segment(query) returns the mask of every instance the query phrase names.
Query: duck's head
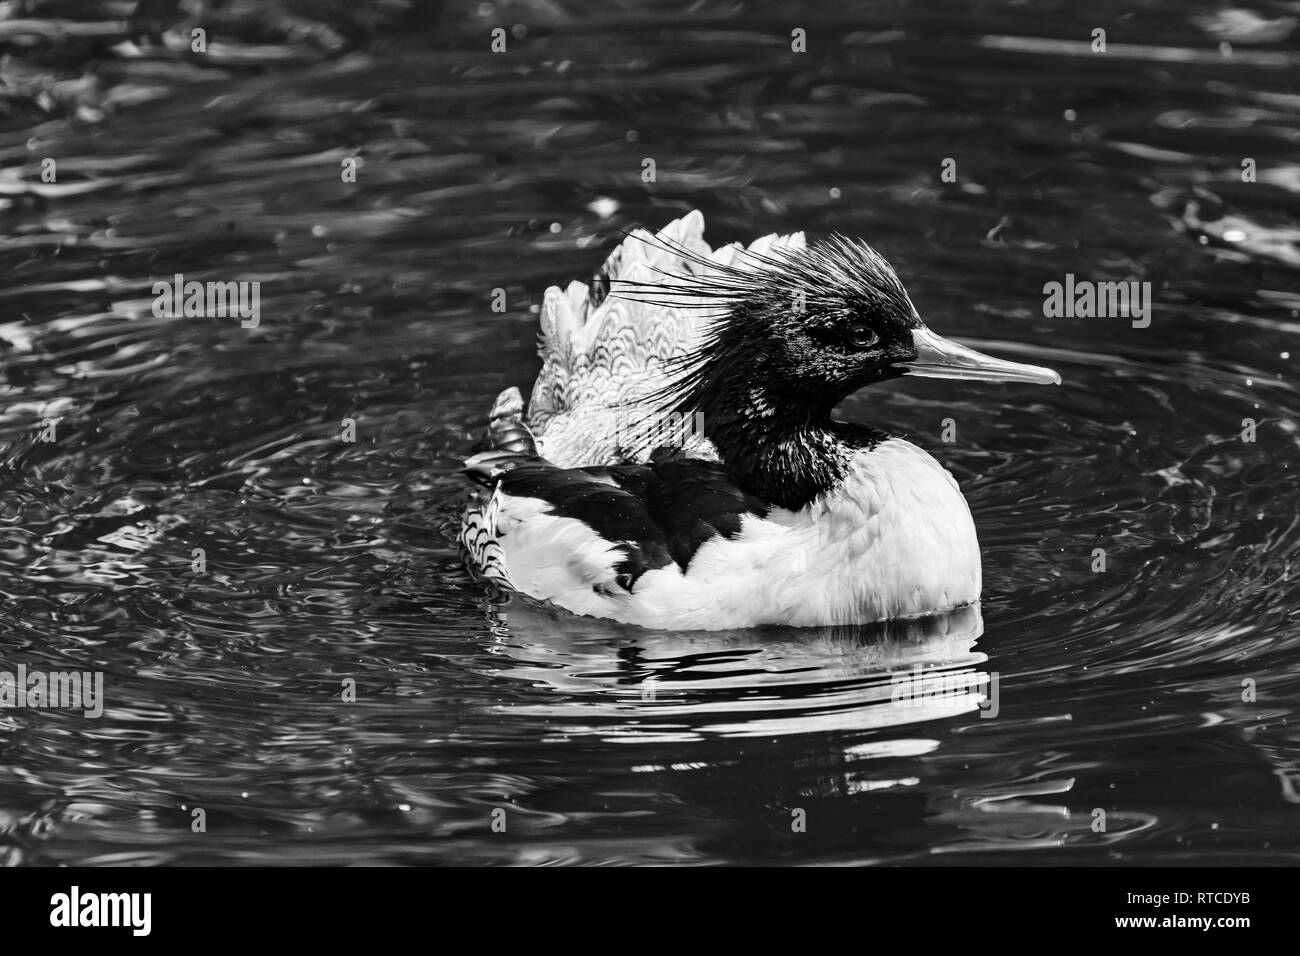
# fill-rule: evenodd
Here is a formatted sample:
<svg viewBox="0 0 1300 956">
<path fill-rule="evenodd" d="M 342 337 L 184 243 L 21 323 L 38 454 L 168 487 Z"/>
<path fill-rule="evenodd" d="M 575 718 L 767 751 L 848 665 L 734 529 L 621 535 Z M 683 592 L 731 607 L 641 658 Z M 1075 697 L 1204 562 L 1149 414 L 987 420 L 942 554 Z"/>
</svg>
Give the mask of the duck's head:
<svg viewBox="0 0 1300 956">
<path fill-rule="evenodd" d="M 931 331 L 921 319 L 897 275 L 887 261 L 864 242 L 835 237 L 797 249 L 788 248 L 766 255 L 740 253 L 732 265 L 723 266 L 700 259 L 690 260 L 695 274 L 635 290 L 636 297 L 717 310 L 700 346 L 682 358 L 672 373 L 671 404 L 711 413 L 751 411 L 756 417 L 822 417 L 850 394 L 866 386 L 905 375 L 978 381 L 1058 384 L 1061 378 L 1051 369 L 1002 360 L 962 346 Z"/>
</svg>

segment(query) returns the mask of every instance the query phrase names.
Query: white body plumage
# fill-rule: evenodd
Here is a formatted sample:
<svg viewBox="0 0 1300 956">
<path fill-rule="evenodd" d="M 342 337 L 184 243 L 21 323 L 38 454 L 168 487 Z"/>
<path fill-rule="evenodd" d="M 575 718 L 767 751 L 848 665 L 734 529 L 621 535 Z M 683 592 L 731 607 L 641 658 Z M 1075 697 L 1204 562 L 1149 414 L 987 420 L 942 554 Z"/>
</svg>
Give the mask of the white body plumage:
<svg viewBox="0 0 1300 956">
<path fill-rule="evenodd" d="M 970 511 L 952 476 L 920 448 L 900 439 L 892 439 L 856 456 L 841 487 L 797 511 L 776 508 L 766 516 L 746 515 L 737 537 L 715 537 L 701 545 L 684 571 L 675 564 L 645 572 L 629 594 L 615 584 L 618 551 L 582 520 L 553 515 L 543 500 L 511 497 L 498 489 L 483 516 L 491 523 L 472 533 L 494 541 L 491 575 L 500 583 L 573 612 L 654 628 L 711 630 L 771 625 L 816 626 L 912 617 L 974 603 L 981 593 L 980 552 Z"/>
</svg>

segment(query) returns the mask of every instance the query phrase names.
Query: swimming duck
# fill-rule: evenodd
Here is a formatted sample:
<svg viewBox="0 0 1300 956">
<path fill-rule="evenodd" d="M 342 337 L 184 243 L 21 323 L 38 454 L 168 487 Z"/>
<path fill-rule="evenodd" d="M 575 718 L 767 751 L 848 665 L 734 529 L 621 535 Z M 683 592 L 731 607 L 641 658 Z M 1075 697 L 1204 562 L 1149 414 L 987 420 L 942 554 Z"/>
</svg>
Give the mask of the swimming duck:
<svg viewBox="0 0 1300 956">
<path fill-rule="evenodd" d="M 547 289 L 541 312 L 541 369 L 527 408 L 515 387 L 500 393 L 488 419 L 489 448 L 466 461 L 466 474 L 484 487 L 464 514 L 460 541 L 473 574 L 574 613 L 654 628 L 709 630 L 775 625 L 824 626 L 918 617 L 976 603 L 982 590 L 980 552 L 971 513 L 953 477 L 923 449 L 874 427 L 833 419 L 834 406 L 863 387 L 905 375 L 993 382 L 1060 383 L 1054 370 L 992 358 L 928 330 L 890 264 L 866 243 L 837 236 L 808 244 L 802 232 L 711 249 L 703 239 L 704 217 L 696 210 L 657 233 L 632 232 L 609 257 L 590 289 L 583 282 Z"/>
</svg>

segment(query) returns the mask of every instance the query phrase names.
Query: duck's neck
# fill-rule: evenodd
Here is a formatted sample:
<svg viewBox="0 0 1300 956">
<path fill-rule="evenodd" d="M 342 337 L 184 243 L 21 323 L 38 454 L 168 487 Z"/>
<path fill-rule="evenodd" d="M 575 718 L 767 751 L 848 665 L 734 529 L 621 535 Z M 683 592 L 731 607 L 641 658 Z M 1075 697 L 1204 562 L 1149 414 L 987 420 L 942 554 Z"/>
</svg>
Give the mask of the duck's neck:
<svg viewBox="0 0 1300 956">
<path fill-rule="evenodd" d="M 737 484 L 766 501 L 796 511 L 837 487 L 847 474 L 854 454 L 878 444 L 888 436 L 872 428 L 832 420 L 829 407 L 817 407 L 801 401 L 781 401 L 757 391 L 738 401 L 712 403 L 703 412 L 703 430 Z"/>
</svg>

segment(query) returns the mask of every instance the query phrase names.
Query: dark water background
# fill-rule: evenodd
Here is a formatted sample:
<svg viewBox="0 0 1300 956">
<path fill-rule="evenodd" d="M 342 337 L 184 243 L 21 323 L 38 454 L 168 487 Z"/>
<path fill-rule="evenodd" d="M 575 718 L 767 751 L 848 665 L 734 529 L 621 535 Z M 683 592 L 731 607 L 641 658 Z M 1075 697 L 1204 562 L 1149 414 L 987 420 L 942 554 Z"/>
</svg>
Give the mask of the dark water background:
<svg viewBox="0 0 1300 956">
<path fill-rule="evenodd" d="M 0 710 L 0 863 L 747 862 L 1062 863 L 1295 862 L 1300 848 L 1300 624 L 1297 609 L 1300 305 L 1300 3 L 861 3 L 794 13 L 784 3 L 428 3 L 210 3 L 12 3 L 0 28 L 0 403 L 0 669 L 103 670 L 108 705 L 98 721 L 67 711 Z M 536 306 L 547 284 L 587 276 L 627 226 L 661 224 L 699 206 L 714 244 L 780 230 L 861 235 L 891 258 L 931 326 L 1000 355 L 1057 368 L 1059 389 L 909 380 L 851 399 L 844 414 L 894 429 L 934 452 L 961 480 L 981 533 L 987 581 L 982 615 L 885 630 L 661 634 L 487 603 L 458 562 L 453 536 L 466 489 L 457 472 L 498 389 L 535 376 Z M 1152 282 L 1154 321 L 1043 318 L 1042 285 L 1065 277 Z M 260 280 L 262 320 L 153 317 L 151 285 L 180 271 L 193 280 Z M 978 692 L 899 707 L 890 675 L 920 666 L 931 676 L 998 678 L 998 716 L 980 717 Z M 208 29 L 208 53 L 188 51 L 193 26 Z M 361 157 L 356 184 L 341 183 L 341 160 Z M 488 51 L 497 25 L 511 30 L 506 54 Z M 792 28 L 807 30 L 808 53 L 790 51 Z M 356 418 L 357 442 L 340 441 L 342 418 Z M 35 440 L 46 419 L 57 419 L 57 441 Z M 943 158 L 956 159 L 958 182 L 940 181 Z M 41 182 L 43 158 L 57 160 L 57 183 Z M 506 289 L 508 311 L 490 311 L 493 289 Z"/>
</svg>

